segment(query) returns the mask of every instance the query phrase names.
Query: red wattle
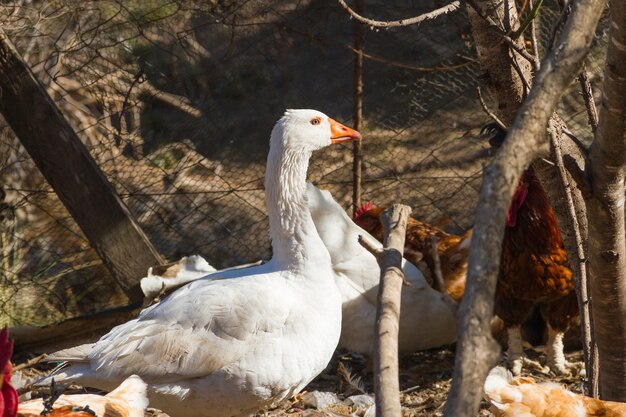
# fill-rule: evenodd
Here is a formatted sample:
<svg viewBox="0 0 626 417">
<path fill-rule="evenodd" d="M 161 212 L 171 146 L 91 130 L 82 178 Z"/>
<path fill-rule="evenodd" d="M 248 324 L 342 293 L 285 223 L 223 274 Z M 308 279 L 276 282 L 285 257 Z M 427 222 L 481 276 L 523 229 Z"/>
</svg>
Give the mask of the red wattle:
<svg viewBox="0 0 626 417">
<path fill-rule="evenodd" d="M 4 383 L 0 392 L 3 400 L 3 410 L 0 416 L 5 417 L 16 417 L 18 410 L 18 394 L 16 390 L 9 383 Z"/>
<path fill-rule="evenodd" d="M 526 183 L 522 180 L 520 180 L 507 213 L 506 220 L 506 227 L 515 227 L 517 223 L 517 214 L 519 210 L 523 204 L 528 193 L 528 189 Z"/>
</svg>

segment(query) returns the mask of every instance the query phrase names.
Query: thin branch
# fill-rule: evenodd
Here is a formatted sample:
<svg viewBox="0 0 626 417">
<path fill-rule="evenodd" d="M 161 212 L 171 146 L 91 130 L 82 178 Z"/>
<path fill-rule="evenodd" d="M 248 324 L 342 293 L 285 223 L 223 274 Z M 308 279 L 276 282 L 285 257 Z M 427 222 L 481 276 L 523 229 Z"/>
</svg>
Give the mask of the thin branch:
<svg viewBox="0 0 626 417">
<path fill-rule="evenodd" d="M 358 238 L 358 242 L 369 252 L 373 255 L 378 258 L 382 252 L 383 251 L 381 248 L 377 247 L 375 243 L 370 239 L 367 237 L 363 235 L 359 235 Z"/>
<path fill-rule="evenodd" d="M 588 120 L 594 134 L 594 136 L 598 126 L 598 115 L 597 110 L 594 99 L 593 91 L 589 77 L 589 74 L 584 63 L 580 74 L 578 78 L 581 88 L 582 94 L 587 112 L 588 116 Z"/>
<path fill-rule="evenodd" d="M 534 67 L 535 72 L 539 70 L 540 66 L 540 58 L 538 40 L 536 28 L 536 21 L 534 18 L 531 22 L 531 39 L 533 51 L 534 63 L 533 67 Z M 530 2 L 530 7 L 533 8 L 532 0 Z"/>
<path fill-rule="evenodd" d="M 479 85 L 476 89 L 479 100 L 483 109 L 488 116 L 489 116 L 497 123 L 499 127 L 505 131 L 507 130 L 507 128 L 505 124 L 499 119 L 497 115 L 490 110 L 487 106 L 483 98 Z"/>
<path fill-rule="evenodd" d="M 460 9 L 460 1 L 456 0 L 447 5 L 424 14 L 410 18 L 393 21 L 379 21 L 363 17 L 354 10 L 348 6 L 344 0 L 337 0 L 341 7 L 355 19 L 355 20 L 372 28 L 383 28 L 402 27 L 421 23 L 425 21 L 434 19 L 441 15 Z"/>
<path fill-rule="evenodd" d="M 458 303 L 454 301 L 448 292 L 445 283 L 443 276 L 439 254 L 439 244 L 436 234 L 433 234 L 431 238 L 431 252 L 434 265 L 434 271 L 435 279 L 438 285 L 446 303 L 450 306 L 451 310 L 455 312 L 455 315 L 458 310 Z"/>
<path fill-rule="evenodd" d="M 419 67 L 406 64 L 396 61 L 369 54 L 361 50 L 356 49 L 348 44 L 346 47 L 355 53 L 360 55 L 370 60 L 387 64 L 396 67 L 411 70 L 417 71 L 432 72 L 453 70 L 465 67 L 473 63 L 468 57 L 468 62 L 463 62 L 465 63 L 446 66 L 424 67 Z"/>
<path fill-rule="evenodd" d="M 17 372 L 34 366 L 40 363 L 47 355 L 46 354 L 42 354 L 40 355 L 35 357 L 31 359 L 26 362 L 20 364 L 13 367 L 13 372 Z"/>
<path fill-rule="evenodd" d="M 353 102 L 353 121 L 354 129 L 360 132 L 362 130 L 363 108 L 363 54 L 355 53 L 354 58 Z M 353 217 L 361 205 L 362 183 L 362 141 L 358 140 L 353 142 L 353 197 L 352 201 Z M 363 46 L 364 40 L 362 24 L 355 20 L 354 27 L 354 46 L 355 50 L 363 51 Z M 357 11 L 363 12 L 363 0 L 357 0 Z"/>
<path fill-rule="evenodd" d="M 548 49 L 552 49 L 556 43 L 559 32 L 567 20 L 571 11 L 571 5 L 572 1 L 566 1 L 557 20 L 553 25 L 550 37 L 548 44 Z"/>
<path fill-rule="evenodd" d="M 577 258 L 579 273 L 573 275 L 580 278 L 575 280 L 579 308 L 581 316 L 581 328 L 586 369 L 588 392 L 590 396 L 597 398 L 598 394 L 598 365 L 596 361 L 596 344 L 594 336 L 593 325 L 590 313 L 591 307 L 588 292 L 587 267 L 587 257 L 585 251 L 585 244 L 582 237 L 580 227 L 572 194 L 572 187 L 569 181 L 563 159 L 560 142 L 560 135 L 563 132 L 558 132 L 553 119 L 549 121 L 549 128 L 551 143 L 560 180 L 565 191 L 569 220 L 574 234 L 577 251 Z M 574 263 L 575 259 L 570 259 L 570 263 Z"/>
<path fill-rule="evenodd" d="M 434 271 L 435 280 L 441 292 L 445 294 L 445 284 L 441 268 L 441 264 L 439 256 L 438 241 L 437 237 L 434 233 L 431 237 L 431 254 L 433 259 L 434 267 Z"/>
<path fill-rule="evenodd" d="M 516 52 L 532 64 L 534 70 L 538 70 L 539 65 L 534 56 L 528 52 L 525 48 L 514 41 L 511 37 L 507 36 L 503 36 L 504 41 Z"/>
<path fill-rule="evenodd" d="M 164 91 L 157 88 L 148 81 L 145 81 L 139 85 L 141 91 L 151 96 L 152 98 L 157 99 L 182 111 L 195 118 L 202 118 L 202 113 L 200 110 L 193 106 L 188 98 Z"/>
</svg>

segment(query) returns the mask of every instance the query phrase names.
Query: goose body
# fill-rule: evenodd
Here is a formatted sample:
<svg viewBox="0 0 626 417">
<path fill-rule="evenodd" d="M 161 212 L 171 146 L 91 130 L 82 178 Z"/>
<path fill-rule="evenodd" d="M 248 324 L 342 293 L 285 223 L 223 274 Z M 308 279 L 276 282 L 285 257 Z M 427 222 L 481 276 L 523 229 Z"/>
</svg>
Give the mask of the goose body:
<svg viewBox="0 0 626 417">
<path fill-rule="evenodd" d="M 319 189 L 312 184 L 308 184 L 307 193 L 309 210 L 319 234 L 330 254 L 336 283 L 342 295 L 342 330 L 339 346 L 351 350 L 372 355 L 374 346 L 374 330 L 380 269 L 374 256 L 358 243 L 358 236 L 362 235 L 381 248 L 381 243 L 352 221 L 345 211 L 333 198 L 329 191 Z M 445 300 L 444 295 L 429 286 L 420 270 L 404 258 L 402 268 L 409 285 L 403 286 L 402 292 L 399 337 L 399 353 L 408 353 L 442 346 L 456 341 L 456 312 L 453 306 Z"/>
<path fill-rule="evenodd" d="M 326 367 L 338 342 L 341 323 L 341 297 L 336 286 L 328 252 L 317 233 L 307 208 L 306 175 L 309 159 L 313 151 L 334 143 L 361 137 L 358 133 L 313 110 L 290 110 L 279 120 L 272 131 L 265 181 L 273 256 L 268 263 L 250 268 L 221 271 L 189 283 L 140 313 L 139 317 L 115 328 L 93 345 L 86 345 L 53 354 L 52 359 L 69 361 L 71 365 L 54 376 L 56 380 L 72 380 L 85 385 L 109 389 L 131 374 L 139 375 L 148 385 L 151 405 L 175 416 L 231 417 L 251 415 L 260 408 L 294 395 Z"/>
</svg>

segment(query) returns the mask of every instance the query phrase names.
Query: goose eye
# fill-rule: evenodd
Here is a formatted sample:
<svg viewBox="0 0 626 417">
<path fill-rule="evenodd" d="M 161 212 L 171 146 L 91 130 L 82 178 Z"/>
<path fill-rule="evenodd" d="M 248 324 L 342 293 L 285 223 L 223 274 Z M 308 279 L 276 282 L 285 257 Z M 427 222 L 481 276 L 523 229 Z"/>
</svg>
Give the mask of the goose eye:
<svg viewBox="0 0 626 417">
<path fill-rule="evenodd" d="M 321 123 L 321 119 L 318 117 L 316 118 L 314 118 L 310 120 L 310 123 L 313 125 L 319 125 Z"/>
</svg>

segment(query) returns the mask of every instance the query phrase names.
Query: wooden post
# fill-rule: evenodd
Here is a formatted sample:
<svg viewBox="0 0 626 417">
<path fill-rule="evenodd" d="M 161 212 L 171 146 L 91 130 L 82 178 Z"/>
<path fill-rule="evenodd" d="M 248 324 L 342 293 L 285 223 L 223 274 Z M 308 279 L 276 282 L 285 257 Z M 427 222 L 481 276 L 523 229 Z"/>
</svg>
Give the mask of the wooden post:
<svg viewBox="0 0 626 417">
<path fill-rule="evenodd" d="M 362 107 L 363 85 L 362 69 L 363 67 L 363 57 L 362 53 L 363 45 L 363 33 L 362 24 L 355 20 L 354 25 L 354 47 L 356 51 L 354 58 L 353 116 L 354 129 L 361 132 L 362 128 Z M 353 217 L 361 205 L 362 181 L 362 140 L 353 141 Z M 356 0 L 356 11 L 361 14 L 363 11 L 363 0 Z"/>
<path fill-rule="evenodd" d="M 399 204 L 395 204 L 381 213 L 381 219 L 385 232 L 384 245 L 382 249 L 373 247 L 368 241 L 359 236 L 359 242 L 375 256 L 381 269 L 381 277 L 378 291 L 375 330 L 374 381 L 376 409 L 376 417 L 401 417 L 401 409 L 399 385 L 398 356 L 398 340 L 402 285 L 404 281 L 404 274 L 401 267 L 408 219 L 412 208 Z"/>
<path fill-rule="evenodd" d="M 150 266 L 163 263 L 162 259 L 95 162 L 84 145 L 14 47 L 4 32 L 0 30 L 0 111 L 27 151 L 113 276 L 132 301 L 141 301 L 143 297 L 138 284 Z"/>
</svg>

